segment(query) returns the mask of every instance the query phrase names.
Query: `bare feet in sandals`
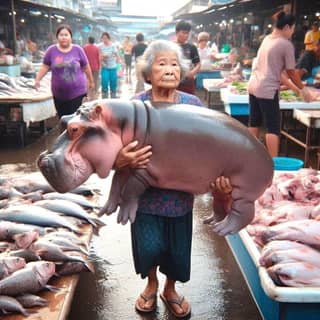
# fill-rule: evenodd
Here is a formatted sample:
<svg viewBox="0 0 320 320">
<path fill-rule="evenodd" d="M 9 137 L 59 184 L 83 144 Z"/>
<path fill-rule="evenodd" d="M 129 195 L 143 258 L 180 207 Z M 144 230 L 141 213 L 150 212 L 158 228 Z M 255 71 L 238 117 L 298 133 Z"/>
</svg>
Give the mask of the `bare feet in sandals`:
<svg viewBox="0 0 320 320">
<path fill-rule="evenodd" d="M 166 305 L 169 310 L 175 317 L 179 318 L 183 318 L 188 316 L 191 312 L 191 307 L 189 303 L 184 297 L 179 295 L 176 291 L 169 291 L 164 290 L 160 295 L 161 298 Z"/>
<path fill-rule="evenodd" d="M 136 301 L 135 307 L 138 311 L 148 313 L 146 312 L 151 312 L 155 310 L 157 306 L 157 286 L 148 283 L 144 291 L 140 295 Z"/>
</svg>

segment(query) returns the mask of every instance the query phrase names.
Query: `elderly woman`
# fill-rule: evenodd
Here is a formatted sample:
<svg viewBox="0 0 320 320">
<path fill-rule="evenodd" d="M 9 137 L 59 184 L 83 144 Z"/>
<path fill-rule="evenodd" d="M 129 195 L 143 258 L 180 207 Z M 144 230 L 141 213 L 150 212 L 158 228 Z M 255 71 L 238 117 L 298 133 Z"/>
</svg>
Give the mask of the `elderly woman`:
<svg viewBox="0 0 320 320">
<path fill-rule="evenodd" d="M 136 272 L 143 278 L 147 278 L 147 283 L 145 288 L 138 298 L 135 306 L 138 311 L 149 312 L 156 310 L 157 300 L 157 294 L 159 283 L 157 276 L 157 269 L 166 276 L 164 287 L 160 296 L 170 311 L 177 317 L 184 317 L 190 314 L 191 308 L 187 300 L 182 296 L 178 294 L 175 287 L 176 281 L 187 282 L 190 278 L 191 243 L 192 237 L 192 221 L 193 195 L 180 191 L 160 189 L 151 187 L 140 197 L 136 220 L 131 226 L 133 256 Z M 144 80 L 152 86 L 150 90 L 140 93 L 133 98 L 144 101 L 159 102 L 177 104 L 187 104 L 201 106 L 201 101 L 195 96 L 177 90 L 180 80 L 188 71 L 188 67 L 185 63 L 180 46 L 170 41 L 159 40 L 150 44 L 143 56 L 141 62 L 141 68 Z M 136 141 L 121 150 L 115 163 L 118 170 L 127 165 L 134 167 L 145 167 L 151 154 L 150 146 L 135 151 Z M 229 185 L 227 179 L 220 184 L 220 189 L 227 193 Z"/>
</svg>

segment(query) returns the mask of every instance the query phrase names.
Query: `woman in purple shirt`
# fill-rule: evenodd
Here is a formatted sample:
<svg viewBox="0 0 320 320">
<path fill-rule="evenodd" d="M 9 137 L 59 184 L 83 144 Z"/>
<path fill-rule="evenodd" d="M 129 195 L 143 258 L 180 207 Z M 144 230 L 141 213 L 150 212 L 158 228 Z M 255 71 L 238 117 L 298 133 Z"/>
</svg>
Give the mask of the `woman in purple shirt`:
<svg viewBox="0 0 320 320">
<path fill-rule="evenodd" d="M 72 43 L 72 33 L 71 28 L 67 25 L 62 25 L 58 27 L 56 34 L 57 43 L 49 47 L 46 52 L 44 57 L 43 62 L 35 81 L 35 87 L 37 90 L 40 86 L 40 81 L 48 71 L 52 71 L 51 84 L 51 88 L 55 105 L 59 118 L 65 115 L 74 113 L 82 103 L 83 98 L 86 96 L 88 88 L 93 90 L 94 84 L 92 74 L 86 55 L 81 47 Z"/>
</svg>

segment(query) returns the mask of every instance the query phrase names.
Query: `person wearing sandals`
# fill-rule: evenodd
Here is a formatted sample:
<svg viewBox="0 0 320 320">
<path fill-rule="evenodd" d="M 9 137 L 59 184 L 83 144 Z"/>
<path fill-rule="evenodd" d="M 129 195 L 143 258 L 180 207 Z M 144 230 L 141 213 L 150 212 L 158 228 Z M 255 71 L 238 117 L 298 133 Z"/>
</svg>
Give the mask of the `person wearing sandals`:
<svg viewBox="0 0 320 320">
<path fill-rule="evenodd" d="M 159 284 L 157 273 L 157 269 L 166 276 L 165 284 L 160 296 L 172 314 L 179 318 L 188 316 L 192 310 L 188 300 L 178 293 L 175 286 L 177 281 L 186 282 L 190 280 L 192 228 L 193 195 L 182 191 L 168 190 L 150 187 L 145 192 L 140 198 L 135 222 L 131 226 L 132 249 L 136 273 L 141 275 L 142 279 L 147 278 L 147 284 L 143 291 L 136 300 L 135 308 L 140 312 L 145 313 L 155 311 L 157 306 L 157 296 Z M 186 93 L 177 90 L 180 80 L 188 71 L 188 66 L 185 62 L 181 48 L 175 43 L 163 40 L 158 40 L 151 43 L 146 50 L 141 60 L 141 68 L 144 80 L 152 86 L 150 90 L 138 94 L 133 98 L 145 101 L 179 104 L 186 104 L 202 106 L 201 102 L 196 96 Z M 149 159 L 152 155 L 151 146 L 146 147 L 136 150 L 137 141 L 134 141 L 123 148 L 119 153 L 115 163 L 115 169 L 120 170 L 128 165 L 133 168 L 145 168 L 148 164 Z"/>
</svg>

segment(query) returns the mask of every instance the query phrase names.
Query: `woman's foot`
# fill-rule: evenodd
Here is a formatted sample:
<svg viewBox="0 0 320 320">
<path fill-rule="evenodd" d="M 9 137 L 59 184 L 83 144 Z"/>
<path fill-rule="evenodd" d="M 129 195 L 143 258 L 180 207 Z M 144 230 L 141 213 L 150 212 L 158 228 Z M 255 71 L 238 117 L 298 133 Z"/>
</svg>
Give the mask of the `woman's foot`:
<svg viewBox="0 0 320 320">
<path fill-rule="evenodd" d="M 184 297 L 179 295 L 176 291 L 174 287 L 175 286 L 170 285 L 168 286 L 166 285 L 162 293 L 161 294 L 161 298 L 165 303 L 169 310 L 177 317 L 185 317 L 189 315 L 191 311 L 191 308 L 189 303 Z"/>
<path fill-rule="evenodd" d="M 158 282 L 157 280 L 148 278 L 148 282 L 147 285 L 136 301 L 135 305 L 136 309 L 142 312 L 150 312 L 155 310 L 157 305 L 157 300 Z"/>
</svg>

